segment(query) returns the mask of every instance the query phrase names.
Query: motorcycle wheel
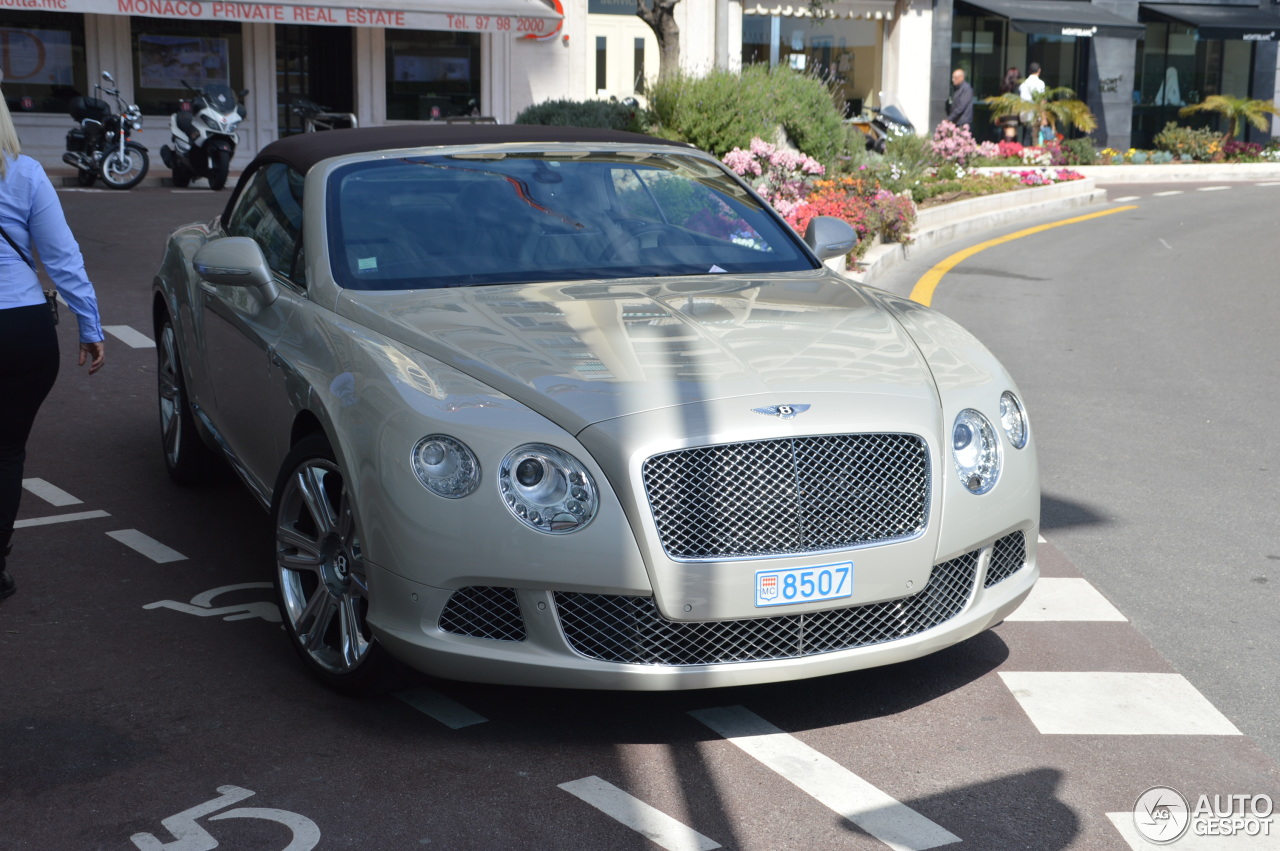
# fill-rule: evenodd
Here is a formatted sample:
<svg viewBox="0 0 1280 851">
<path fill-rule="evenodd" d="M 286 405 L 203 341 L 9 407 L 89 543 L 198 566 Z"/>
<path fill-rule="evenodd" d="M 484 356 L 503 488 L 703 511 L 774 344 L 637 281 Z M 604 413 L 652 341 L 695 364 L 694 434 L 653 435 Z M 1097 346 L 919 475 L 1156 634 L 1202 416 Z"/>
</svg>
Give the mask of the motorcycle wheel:
<svg viewBox="0 0 1280 851">
<path fill-rule="evenodd" d="M 80 187 L 92 187 L 96 181 L 97 176 L 93 171 L 84 169 L 79 169 L 77 175 L 77 182 Z"/>
<path fill-rule="evenodd" d="M 223 189 L 228 178 L 230 159 L 230 152 L 220 149 L 215 149 L 209 153 L 210 171 L 208 177 L 210 188 L 215 191 Z"/>
<path fill-rule="evenodd" d="M 177 188 L 184 188 L 188 187 L 192 179 L 192 175 L 184 169 L 173 168 L 171 180 L 173 186 Z"/>
<path fill-rule="evenodd" d="M 149 169 L 149 159 L 146 151 L 134 143 L 128 142 L 123 153 L 116 148 L 104 156 L 101 168 L 103 181 L 111 188 L 124 190 L 132 188 L 142 181 Z"/>
</svg>

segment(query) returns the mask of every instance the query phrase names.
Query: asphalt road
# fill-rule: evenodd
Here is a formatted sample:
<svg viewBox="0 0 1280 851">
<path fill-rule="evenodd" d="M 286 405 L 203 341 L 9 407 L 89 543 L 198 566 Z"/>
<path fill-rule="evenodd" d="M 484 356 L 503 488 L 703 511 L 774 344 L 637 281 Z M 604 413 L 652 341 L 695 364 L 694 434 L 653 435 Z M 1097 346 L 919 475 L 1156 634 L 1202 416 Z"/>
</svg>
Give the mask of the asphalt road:
<svg viewBox="0 0 1280 851">
<path fill-rule="evenodd" d="M 959 646 L 912 663 L 796 684 L 675 694 L 597 694 L 427 681 L 382 699 L 350 700 L 315 685 L 293 655 L 269 605 L 270 522 L 239 484 L 185 490 L 170 484 L 160 459 L 147 291 L 167 232 L 175 225 L 216 215 L 227 193 L 158 189 L 62 193 L 111 329 L 106 370 L 91 378 L 75 368 L 73 324 L 62 324 L 63 371 L 30 444 L 25 495 L 12 566 L 21 588 L 0 610 L 0 849 L 414 849 L 887 848 L 885 816 L 914 848 L 942 840 L 977 849 L 1131 849 L 1135 798 L 1155 784 L 1194 794 L 1280 794 L 1276 733 L 1278 502 L 1276 293 L 1271 283 L 1280 188 L 1235 186 L 1231 190 L 1137 199 L 1138 209 L 1015 241 L 975 256 L 943 279 L 934 302 L 978 333 L 1018 378 L 1039 441 L 1045 496 L 1042 586 L 1091 591 L 1094 615 L 1016 618 Z M 1127 722 L 1125 704 L 1100 698 L 1095 684 L 1138 684 L 1173 709 Z M 905 289 L 955 245 L 935 256 L 917 256 L 880 284 Z M 1278 847 L 1234 836 L 1230 851 Z"/>
</svg>

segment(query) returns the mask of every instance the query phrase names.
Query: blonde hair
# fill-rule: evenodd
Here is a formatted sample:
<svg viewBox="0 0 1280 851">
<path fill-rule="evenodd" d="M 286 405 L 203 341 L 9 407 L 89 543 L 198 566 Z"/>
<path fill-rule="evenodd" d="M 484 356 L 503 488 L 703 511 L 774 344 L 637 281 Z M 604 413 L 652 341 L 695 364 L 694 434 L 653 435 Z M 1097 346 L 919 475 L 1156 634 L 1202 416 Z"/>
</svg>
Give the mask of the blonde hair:
<svg viewBox="0 0 1280 851">
<path fill-rule="evenodd" d="M 2 93 L 0 93 L 0 179 L 6 175 L 8 163 L 11 158 L 15 159 L 21 153 L 21 147 L 11 115 Z"/>
</svg>

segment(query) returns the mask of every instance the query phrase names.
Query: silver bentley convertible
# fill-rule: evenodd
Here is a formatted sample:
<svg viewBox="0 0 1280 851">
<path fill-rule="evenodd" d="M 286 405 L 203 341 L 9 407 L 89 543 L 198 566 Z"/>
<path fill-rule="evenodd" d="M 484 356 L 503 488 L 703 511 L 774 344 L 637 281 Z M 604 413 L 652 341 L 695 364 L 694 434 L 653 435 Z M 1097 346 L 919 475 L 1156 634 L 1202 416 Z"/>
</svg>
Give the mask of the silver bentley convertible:
<svg viewBox="0 0 1280 851">
<path fill-rule="evenodd" d="M 222 217 L 173 232 L 154 285 L 163 458 L 174 481 L 194 484 L 228 463 L 270 513 L 275 531 L 274 576 L 285 627 L 301 657 L 319 678 L 340 689 L 363 691 L 400 663 L 442 677 L 509 684 L 640 690 L 703 688 L 813 677 L 912 659 L 960 642 L 999 622 L 1026 597 L 1038 575 L 1039 484 L 1034 438 L 1014 381 L 978 340 L 942 315 L 900 297 L 858 285 L 823 265 L 852 249 L 854 231 L 840 219 L 815 218 L 802 238 L 715 158 L 684 145 L 627 133 L 544 127 L 398 126 L 302 135 L 269 144 L 245 170 Z"/>
</svg>

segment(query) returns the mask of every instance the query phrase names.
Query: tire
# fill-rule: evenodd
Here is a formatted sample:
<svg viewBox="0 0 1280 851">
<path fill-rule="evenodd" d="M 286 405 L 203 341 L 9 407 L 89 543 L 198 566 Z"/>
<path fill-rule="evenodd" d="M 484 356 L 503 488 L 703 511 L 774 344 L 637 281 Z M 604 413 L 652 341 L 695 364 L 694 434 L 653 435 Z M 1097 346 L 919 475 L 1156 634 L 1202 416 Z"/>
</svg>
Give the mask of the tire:
<svg viewBox="0 0 1280 851">
<path fill-rule="evenodd" d="M 96 181 L 97 176 L 93 171 L 84 169 L 78 169 L 77 174 L 77 182 L 80 187 L 92 187 Z"/>
<path fill-rule="evenodd" d="M 354 509 L 343 473 L 325 436 L 313 433 L 296 444 L 284 462 L 273 494 L 272 515 L 276 535 L 274 579 L 284 626 L 293 646 L 312 674 L 331 688 L 349 694 L 367 695 L 383 692 L 404 676 L 404 671 L 379 644 L 367 624 L 368 589 Z"/>
<path fill-rule="evenodd" d="M 215 191 L 221 191 L 227 182 L 231 153 L 221 148 L 214 148 L 209 155 L 210 169 L 208 179 L 210 188 Z"/>
<path fill-rule="evenodd" d="M 140 146 L 135 143 L 127 142 L 123 153 L 117 148 L 106 153 L 101 164 L 101 175 L 104 183 L 111 188 L 122 190 L 131 189 L 144 179 L 149 168 L 149 158 L 147 152 Z"/>
<path fill-rule="evenodd" d="M 224 468 L 221 458 L 204 443 L 197 430 L 186 391 L 176 336 L 171 320 L 166 317 L 157 336 L 157 372 L 161 443 L 167 471 L 173 482 L 182 485 L 204 484 L 220 478 Z"/>
<path fill-rule="evenodd" d="M 184 169 L 174 168 L 172 172 L 171 182 L 174 187 L 179 188 L 184 188 L 188 187 L 192 179 L 192 175 Z"/>
</svg>

